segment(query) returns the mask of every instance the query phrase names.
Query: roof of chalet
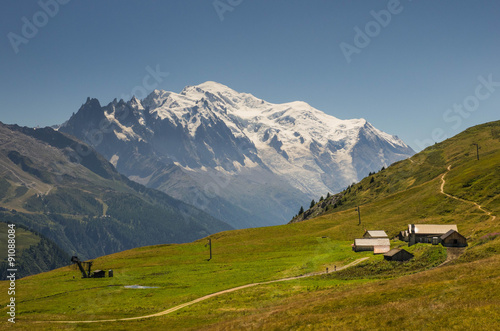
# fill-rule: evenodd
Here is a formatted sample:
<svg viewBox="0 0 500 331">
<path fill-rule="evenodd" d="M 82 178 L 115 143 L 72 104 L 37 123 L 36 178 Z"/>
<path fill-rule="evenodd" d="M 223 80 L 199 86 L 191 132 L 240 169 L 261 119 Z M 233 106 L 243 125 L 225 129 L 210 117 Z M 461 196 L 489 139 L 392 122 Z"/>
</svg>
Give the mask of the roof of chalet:
<svg viewBox="0 0 500 331">
<path fill-rule="evenodd" d="M 445 234 L 440 237 L 443 240 L 447 238 L 449 236 L 455 232 L 457 232 L 457 235 L 458 233 L 461 237 L 465 237 L 462 235 L 457 231 L 453 230 L 449 230 L 449 231 L 445 233 Z"/>
<path fill-rule="evenodd" d="M 405 252 L 411 255 L 414 255 L 410 253 L 403 249 L 398 249 L 394 248 L 396 249 L 392 249 L 386 253 L 384 253 L 384 256 L 389 256 L 391 257 L 402 251 L 406 251 Z"/>
<path fill-rule="evenodd" d="M 384 230 L 369 230 L 364 233 L 367 234 L 373 238 L 386 238 L 388 237 Z"/>
<path fill-rule="evenodd" d="M 354 239 L 354 245 L 357 246 L 383 246 L 390 245 L 390 242 L 388 238 L 362 238 L 358 239 Z"/>
<path fill-rule="evenodd" d="M 434 224 L 414 224 L 415 229 L 414 233 L 417 234 L 431 235 L 432 234 L 441 235 L 446 233 L 451 230 L 454 230 L 458 232 L 458 230 L 457 225 L 451 224 L 440 225 Z M 412 230 L 412 226 L 410 223 L 408 227 L 409 229 L 409 233 L 413 233 Z"/>
</svg>

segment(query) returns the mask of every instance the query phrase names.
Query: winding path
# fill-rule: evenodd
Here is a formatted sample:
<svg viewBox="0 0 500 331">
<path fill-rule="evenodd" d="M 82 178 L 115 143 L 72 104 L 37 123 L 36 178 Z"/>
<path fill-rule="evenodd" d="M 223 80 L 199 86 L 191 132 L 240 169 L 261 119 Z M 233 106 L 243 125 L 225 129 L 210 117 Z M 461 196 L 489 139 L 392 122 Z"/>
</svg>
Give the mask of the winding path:
<svg viewBox="0 0 500 331">
<path fill-rule="evenodd" d="M 486 210 L 479 204 L 473 201 L 471 201 L 460 198 L 454 196 L 444 192 L 445 179 L 445 175 L 451 170 L 451 165 L 449 165 L 446 172 L 441 176 L 441 181 L 442 181 L 440 189 L 440 192 L 445 195 L 449 197 L 462 202 L 469 203 L 475 205 L 478 209 L 486 214 L 491 217 L 491 221 L 494 221 L 497 217 L 490 212 Z"/>
<path fill-rule="evenodd" d="M 448 247 L 446 248 L 447 252 L 447 257 L 445 261 L 436 267 L 438 268 L 444 266 L 457 259 L 464 253 L 465 249 L 465 247 Z"/>
<path fill-rule="evenodd" d="M 115 322 L 118 321 L 126 321 L 143 319 L 167 315 L 186 307 L 211 298 L 224 294 L 229 293 L 243 289 L 253 287 L 258 285 L 262 285 L 304 278 L 318 275 L 325 274 L 326 271 L 322 272 L 319 272 L 298 276 L 263 282 L 249 284 L 225 290 L 204 296 L 186 303 L 182 304 L 161 312 L 149 315 L 135 317 L 116 319 L 101 320 L 81 321 L 38 321 L 35 323 L 64 323 L 68 324 L 89 323 Z M 365 257 L 356 260 L 344 266 L 337 268 L 336 271 L 339 271 L 351 267 L 360 263 L 370 258 L 369 257 Z"/>
</svg>

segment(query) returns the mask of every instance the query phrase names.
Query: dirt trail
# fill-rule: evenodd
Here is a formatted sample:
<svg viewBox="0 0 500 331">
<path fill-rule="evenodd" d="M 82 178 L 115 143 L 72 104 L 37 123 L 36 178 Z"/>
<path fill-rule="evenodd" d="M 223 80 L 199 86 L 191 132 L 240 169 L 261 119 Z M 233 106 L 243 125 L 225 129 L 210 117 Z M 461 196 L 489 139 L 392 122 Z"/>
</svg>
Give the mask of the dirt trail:
<svg viewBox="0 0 500 331">
<path fill-rule="evenodd" d="M 465 247 L 447 247 L 447 257 L 445 261 L 438 266 L 439 267 L 441 267 L 455 260 L 461 256 L 464 252 L 465 251 Z"/>
<path fill-rule="evenodd" d="M 445 176 L 451 169 L 451 165 L 449 165 L 446 172 L 441 176 L 441 181 L 442 181 L 440 189 L 440 192 L 445 195 L 456 200 L 467 203 L 475 205 L 478 209 L 486 214 L 491 217 L 491 221 L 494 221 L 497 217 L 490 212 L 486 210 L 480 205 L 478 203 L 460 198 L 454 196 L 444 192 L 444 186 L 446 182 L 445 180 Z"/>
<path fill-rule="evenodd" d="M 167 315 L 181 309 L 186 307 L 197 303 L 220 295 L 229 293 L 243 289 L 253 287 L 258 285 L 262 285 L 304 278 L 318 275 L 325 274 L 326 271 L 320 272 L 313 273 L 292 277 L 269 281 L 249 284 L 225 290 L 204 296 L 186 303 L 182 304 L 161 312 L 154 314 L 142 316 L 126 318 L 116 319 L 103 320 L 81 321 L 38 321 L 34 323 L 64 323 L 68 324 L 87 323 L 96 323 L 109 322 L 124 321 L 137 320 Z M 338 271 L 351 267 L 360 263 L 370 258 L 365 256 L 364 258 L 358 259 L 344 266 L 336 268 L 336 271 Z"/>
</svg>

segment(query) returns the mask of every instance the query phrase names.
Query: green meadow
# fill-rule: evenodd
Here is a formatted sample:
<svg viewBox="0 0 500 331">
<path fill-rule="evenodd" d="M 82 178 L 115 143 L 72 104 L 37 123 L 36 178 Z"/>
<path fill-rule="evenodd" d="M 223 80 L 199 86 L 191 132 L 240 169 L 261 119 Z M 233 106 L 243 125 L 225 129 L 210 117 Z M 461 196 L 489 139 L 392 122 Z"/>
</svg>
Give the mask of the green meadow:
<svg viewBox="0 0 500 331">
<path fill-rule="evenodd" d="M 155 313 L 208 294 L 245 284 L 289 277 L 322 270 L 328 266 L 333 270 L 334 266 L 351 262 L 361 256 L 351 253 L 351 241 L 334 241 L 328 238 L 329 225 L 323 223 L 304 233 L 304 224 L 225 232 L 212 236 L 213 260 L 207 261 L 209 254 L 206 239 L 188 244 L 144 247 L 95 259 L 93 269 L 113 269 L 115 277 L 100 279 L 82 279 L 79 270 L 74 267 L 66 267 L 50 272 L 24 278 L 18 281 L 16 296 L 18 305 L 19 323 L 48 320 L 71 320 L 110 319 L 145 315 Z M 138 285 L 156 287 L 152 289 L 125 289 L 125 285 Z M 2 291 L 2 304 L 7 302 L 6 291 Z"/>
</svg>

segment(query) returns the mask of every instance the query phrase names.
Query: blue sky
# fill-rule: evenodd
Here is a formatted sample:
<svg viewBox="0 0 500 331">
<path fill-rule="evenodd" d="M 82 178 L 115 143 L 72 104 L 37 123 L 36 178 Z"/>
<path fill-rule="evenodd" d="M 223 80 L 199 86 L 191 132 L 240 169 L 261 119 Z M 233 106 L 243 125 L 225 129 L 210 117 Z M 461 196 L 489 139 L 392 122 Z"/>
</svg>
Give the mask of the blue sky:
<svg viewBox="0 0 500 331">
<path fill-rule="evenodd" d="M 314 107 L 339 118 L 364 118 L 383 131 L 397 135 L 417 151 L 432 141 L 440 141 L 476 124 L 500 119 L 500 1 L 423 0 L 357 1 L 224 0 L 208 1 L 101 1 L 53 0 L 27 1 L 7 0 L 0 14 L 0 122 L 30 126 L 59 124 L 68 119 L 88 97 L 96 97 L 104 104 L 150 87 L 179 92 L 187 85 L 195 85 L 211 79 L 241 92 L 247 92 L 270 102 L 306 101 Z M 156 70 L 162 73 L 155 79 L 147 75 Z M 28 24 L 35 24 L 36 33 L 29 29 Z M 346 57 L 345 49 L 352 50 L 357 49 Z"/>
</svg>

